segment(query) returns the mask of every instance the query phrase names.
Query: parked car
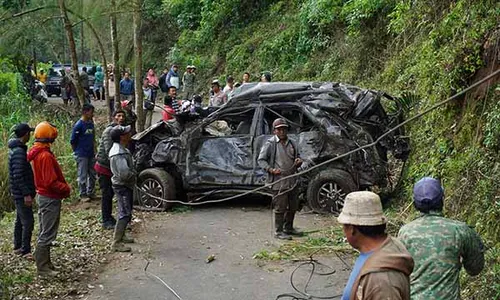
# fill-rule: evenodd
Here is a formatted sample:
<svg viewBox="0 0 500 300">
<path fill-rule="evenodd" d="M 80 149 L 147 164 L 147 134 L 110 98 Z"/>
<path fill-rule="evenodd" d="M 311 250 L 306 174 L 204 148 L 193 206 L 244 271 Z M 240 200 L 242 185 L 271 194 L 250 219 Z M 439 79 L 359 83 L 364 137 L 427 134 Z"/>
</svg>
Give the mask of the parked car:
<svg viewBox="0 0 500 300">
<path fill-rule="evenodd" d="M 61 89 L 60 82 L 62 78 L 62 74 L 61 71 L 64 67 L 60 65 L 54 65 L 50 68 L 49 68 L 46 85 L 45 87 L 48 96 L 56 95 L 54 96 L 61 96 Z"/>
<path fill-rule="evenodd" d="M 140 193 L 140 201 L 143 206 L 164 209 L 168 208 L 173 204 L 151 198 L 148 194 L 165 199 L 183 199 L 190 201 L 199 196 L 217 197 L 244 192 L 264 185 L 266 174 L 257 164 L 257 158 L 264 143 L 273 134 L 272 123 L 278 117 L 285 118 L 289 124 L 289 137 L 298 142 L 299 151 L 304 162 L 300 170 L 306 170 L 320 163 L 372 142 L 389 129 L 402 121 L 402 112 L 396 108 L 392 114 L 387 114 L 381 102 L 393 99 L 389 95 L 339 83 L 278 82 L 244 84 L 234 92 L 230 101 L 203 119 L 197 119 L 190 115 L 179 115 L 172 121 L 160 122 L 132 137 L 136 144 L 135 159 L 139 171 L 138 182 L 139 189 L 147 193 Z M 384 138 L 376 147 L 368 148 L 309 172 L 300 179 L 299 195 L 314 211 L 336 213 L 342 209 L 346 194 L 352 191 L 386 187 L 388 180 L 388 151 L 392 152 L 397 159 L 406 159 L 410 151 L 401 129 Z M 270 190 L 265 190 L 264 194 L 271 195 Z"/>
</svg>

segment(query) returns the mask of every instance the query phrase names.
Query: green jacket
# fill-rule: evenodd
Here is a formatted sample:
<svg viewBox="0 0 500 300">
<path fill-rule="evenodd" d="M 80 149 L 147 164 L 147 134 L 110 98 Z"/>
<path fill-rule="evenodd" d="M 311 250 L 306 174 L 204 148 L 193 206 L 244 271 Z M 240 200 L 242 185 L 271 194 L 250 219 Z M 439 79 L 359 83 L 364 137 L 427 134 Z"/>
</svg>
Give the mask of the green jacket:
<svg viewBox="0 0 500 300">
<path fill-rule="evenodd" d="M 460 299 L 459 273 L 462 265 L 470 276 L 478 275 L 484 267 L 484 246 L 478 234 L 465 223 L 445 218 L 440 212 L 431 212 L 423 215 L 400 229 L 398 237 L 413 257 L 416 266 L 411 276 L 411 299 L 438 299 L 442 300 L 451 299 Z"/>
</svg>

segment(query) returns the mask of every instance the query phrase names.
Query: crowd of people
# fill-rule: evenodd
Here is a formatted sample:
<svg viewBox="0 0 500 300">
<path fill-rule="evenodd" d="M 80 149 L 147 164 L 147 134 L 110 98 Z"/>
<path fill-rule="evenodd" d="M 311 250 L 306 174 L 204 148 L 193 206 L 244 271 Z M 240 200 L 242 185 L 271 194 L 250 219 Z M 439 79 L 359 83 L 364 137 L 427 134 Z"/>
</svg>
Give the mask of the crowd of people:
<svg viewBox="0 0 500 300">
<path fill-rule="evenodd" d="M 371 191 L 356 191 L 348 194 L 338 219 L 348 243 L 359 252 L 341 299 L 460 299 L 459 273 L 462 267 L 472 276 L 479 274 L 484 267 L 484 246 L 478 234 L 464 223 L 443 216 L 444 190 L 439 180 L 425 176 L 415 184 L 413 190 L 413 205 L 420 214 L 418 218 L 402 227 L 395 238 L 386 233 L 388 220 L 384 214 L 379 196 Z M 50 147 L 58 135 L 57 129 L 49 122 L 42 122 L 34 128 L 25 123 L 18 124 L 14 130 L 15 137 L 9 141 L 9 176 L 11 193 L 17 209 L 14 234 L 14 253 L 35 261 L 40 276 L 55 276 L 58 269 L 51 263 L 50 250 L 57 235 L 59 225 L 62 199 L 69 197 L 70 188 Z M 74 125 L 70 140 L 77 164 L 79 195 L 82 202 L 96 198 L 94 189 L 97 175 L 101 193 L 102 228 L 115 230 L 111 249 L 120 252 L 128 252 L 132 250 L 127 244 L 135 241 L 125 230 L 132 217 L 133 199 L 137 176 L 130 147 L 131 136 L 135 133 L 136 116 L 133 110 L 133 87 L 129 74 L 125 73 L 120 83 L 121 108 L 113 111 L 113 121 L 104 129 L 97 146 L 93 119 L 94 108 L 89 102 L 83 106 L 81 118 Z M 299 206 L 297 194 L 297 178 L 286 177 L 296 173 L 302 162 L 298 144 L 288 137 L 288 125 L 286 119 L 278 118 L 273 123 L 273 135 L 262 148 L 258 157 L 258 164 L 267 173 L 273 196 L 275 239 L 288 240 L 304 234 L 294 227 L 294 219 Z M 203 113 L 201 97 L 194 94 L 196 87 L 196 67 L 188 66 L 184 76 L 180 79 L 177 66 L 173 65 L 158 78 L 151 68 L 143 80 L 143 87 L 149 103 L 153 106 L 159 90 L 166 93 L 164 100 L 164 119 L 169 119 L 186 109 L 195 113 Z M 212 82 L 210 106 L 222 106 L 238 84 L 229 76 L 223 90 L 217 80 Z M 36 197 L 40 227 L 34 258 L 31 254 L 31 238 L 34 222 L 32 206 Z M 184 84 L 183 92 L 193 97 L 191 104 L 177 100 L 177 92 L 180 88 Z M 113 217 L 113 196 L 117 198 L 117 219 Z M 28 150 L 26 146 L 34 130 L 34 145 Z M 250 81 L 250 76 L 245 72 L 242 85 Z M 263 80 L 270 81 L 270 74 L 263 74 Z"/>
</svg>

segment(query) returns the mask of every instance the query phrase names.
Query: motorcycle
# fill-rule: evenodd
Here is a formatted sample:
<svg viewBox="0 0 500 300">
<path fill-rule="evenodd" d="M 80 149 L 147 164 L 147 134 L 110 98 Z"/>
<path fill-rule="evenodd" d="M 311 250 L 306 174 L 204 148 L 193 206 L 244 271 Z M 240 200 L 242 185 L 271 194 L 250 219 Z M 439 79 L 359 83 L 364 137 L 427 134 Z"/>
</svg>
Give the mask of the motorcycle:
<svg viewBox="0 0 500 300">
<path fill-rule="evenodd" d="M 46 103 L 48 100 L 48 96 L 45 90 L 45 85 L 41 82 L 39 80 L 35 80 L 34 91 L 34 99 L 40 102 L 41 103 Z"/>
</svg>

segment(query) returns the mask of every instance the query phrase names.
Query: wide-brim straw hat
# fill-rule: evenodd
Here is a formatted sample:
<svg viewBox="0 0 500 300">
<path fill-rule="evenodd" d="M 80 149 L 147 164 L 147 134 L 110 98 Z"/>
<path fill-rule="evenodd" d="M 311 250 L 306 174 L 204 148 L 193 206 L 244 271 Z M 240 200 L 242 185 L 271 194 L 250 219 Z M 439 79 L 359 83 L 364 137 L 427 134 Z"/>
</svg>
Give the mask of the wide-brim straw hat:
<svg viewBox="0 0 500 300">
<path fill-rule="evenodd" d="M 380 197 L 375 193 L 367 191 L 350 192 L 346 197 L 342 211 L 338 218 L 338 222 L 342 224 L 346 224 L 364 226 L 374 226 L 386 224 L 387 220 L 383 213 Z"/>
</svg>

